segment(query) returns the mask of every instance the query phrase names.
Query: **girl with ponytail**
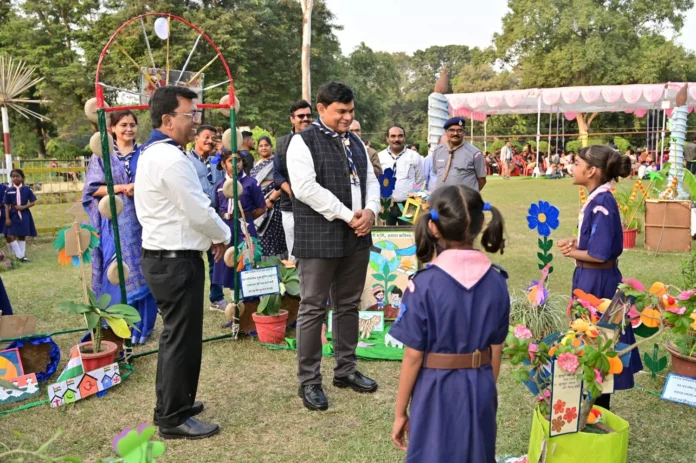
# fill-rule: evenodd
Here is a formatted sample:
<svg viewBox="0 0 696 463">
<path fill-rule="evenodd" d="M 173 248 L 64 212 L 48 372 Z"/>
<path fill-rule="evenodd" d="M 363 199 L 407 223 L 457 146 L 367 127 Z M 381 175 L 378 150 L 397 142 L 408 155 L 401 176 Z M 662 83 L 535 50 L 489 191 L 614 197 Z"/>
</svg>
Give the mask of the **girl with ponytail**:
<svg viewBox="0 0 696 463">
<path fill-rule="evenodd" d="M 400 315 L 388 333 L 406 346 L 401 371 L 392 437 L 395 444 L 407 452 L 407 462 L 428 461 L 495 462 L 497 395 L 495 384 L 499 373 L 503 343 L 508 333 L 510 302 L 505 271 L 493 264 L 484 252 L 474 249 L 479 234 L 482 247 L 490 253 L 502 252 L 504 247 L 504 221 L 499 211 L 482 200 L 479 192 L 464 186 L 447 186 L 434 191 L 430 203 L 430 213 L 421 215 L 416 225 L 417 255 L 421 262 L 433 264 L 413 276 L 403 297 Z M 485 227 L 487 212 L 491 216 Z"/>
<path fill-rule="evenodd" d="M 587 188 L 589 195 L 580 212 L 577 238 L 561 240 L 557 243 L 564 256 L 573 259 L 576 267 L 573 275 L 572 290 L 579 289 L 598 298 L 612 299 L 622 278 L 618 263 L 618 259 L 623 250 L 623 235 L 620 214 L 617 203 L 612 193 L 612 181 L 618 181 L 618 177 L 630 177 L 632 170 L 631 159 L 608 146 L 593 145 L 580 150 L 575 160 L 573 174 L 573 183 Z M 629 389 L 634 385 L 633 374 L 643 369 L 638 349 L 631 351 L 630 365 L 620 374 L 614 376 L 616 390 Z M 627 323 L 619 341 L 630 345 L 636 343 L 631 324 Z M 611 395 L 605 394 L 598 398 L 595 403 L 609 410 Z"/>
</svg>

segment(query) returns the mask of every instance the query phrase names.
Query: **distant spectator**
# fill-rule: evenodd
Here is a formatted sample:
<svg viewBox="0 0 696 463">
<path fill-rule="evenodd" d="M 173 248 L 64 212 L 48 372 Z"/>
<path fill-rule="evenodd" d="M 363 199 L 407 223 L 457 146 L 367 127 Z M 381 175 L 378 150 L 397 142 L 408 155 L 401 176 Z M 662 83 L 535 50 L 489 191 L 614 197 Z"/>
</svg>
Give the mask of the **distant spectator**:
<svg viewBox="0 0 696 463">
<path fill-rule="evenodd" d="M 692 173 L 696 174 L 696 137 L 693 137 L 691 142 L 687 143 L 685 148 L 684 155 L 685 167 Z"/>
</svg>

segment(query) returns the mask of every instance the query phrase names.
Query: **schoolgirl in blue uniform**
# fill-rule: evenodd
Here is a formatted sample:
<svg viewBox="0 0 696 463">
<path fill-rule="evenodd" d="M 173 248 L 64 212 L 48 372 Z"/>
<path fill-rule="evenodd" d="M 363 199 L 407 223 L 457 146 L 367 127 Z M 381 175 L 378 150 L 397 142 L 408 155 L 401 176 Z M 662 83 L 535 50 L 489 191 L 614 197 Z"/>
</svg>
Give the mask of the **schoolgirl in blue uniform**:
<svg viewBox="0 0 696 463">
<path fill-rule="evenodd" d="M 623 236 L 620 212 L 616 201 L 612 193 L 612 181 L 618 181 L 619 177 L 630 177 L 632 168 L 630 158 L 607 146 L 595 145 L 581 149 L 575 159 L 573 173 L 573 184 L 585 187 L 590 193 L 580 212 L 577 239 L 561 240 L 558 244 L 564 256 L 574 259 L 576 266 L 573 277 L 572 290 L 579 289 L 596 297 L 612 299 L 622 278 L 618 263 L 618 259 L 623 250 Z M 633 374 L 643 369 L 638 348 L 631 352 L 630 366 L 614 377 L 616 390 L 631 389 L 634 385 Z M 626 323 L 619 340 L 627 344 L 635 344 L 635 337 L 630 323 Z M 609 410 L 611 395 L 606 394 L 599 397 L 595 403 Z"/>
<path fill-rule="evenodd" d="M 3 200 L 5 212 L 5 234 L 8 242 L 8 246 L 17 259 L 23 262 L 30 262 L 26 255 L 26 237 L 33 237 L 37 236 L 36 230 L 32 215 L 29 209 L 35 205 L 36 198 L 30 187 L 24 185 L 25 175 L 21 169 L 12 169 L 11 174 L 12 184 L 6 188 Z"/>
<path fill-rule="evenodd" d="M 0 204 L 0 234 L 5 235 L 6 227 L 6 213 L 5 209 L 4 204 Z M 4 196 L 6 191 L 8 187 L 5 183 L 0 183 L 0 202 L 4 200 Z"/>
<path fill-rule="evenodd" d="M 484 225 L 484 210 L 491 210 L 492 218 L 482 235 L 481 244 L 487 252 L 503 252 L 503 217 L 498 210 L 483 202 L 478 191 L 463 186 L 447 186 L 436 190 L 431 197 L 431 212 L 420 217 L 416 226 L 417 255 L 420 261 L 432 265 L 416 274 L 404 294 L 400 313 L 389 334 L 406 345 L 401 371 L 392 436 L 393 443 L 407 452 L 407 462 L 495 463 L 497 397 L 496 383 L 500 368 L 502 349 L 509 327 L 510 299 L 506 282 L 507 274 L 493 264 L 485 253 L 474 249 L 475 242 Z M 433 259 L 438 248 L 445 249 Z M 410 419 L 407 410 L 410 401 Z"/>
<path fill-rule="evenodd" d="M 264 214 L 266 210 L 266 202 L 260 187 L 255 179 L 247 175 L 243 169 L 243 162 L 241 157 L 237 157 L 236 165 L 239 182 L 242 186 L 242 191 L 238 191 L 238 199 L 243 210 L 239 213 L 244 215 L 250 236 L 254 238 L 259 238 L 253 221 Z M 232 177 L 232 169 L 235 163 L 235 159 L 230 151 L 224 151 L 217 168 L 226 170 L 226 176 L 215 184 L 213 191 L 212 206 L 230 228 L 230 230 L 234 235 L 233 225 L 238 227 L 238 236 L 244 239 L 240 224 L 235 224 L 233 217 L 233 201 L 223 195 L 223 186 L 226 179 Z M 231 289 L 235 287 L 235 268 L 231 268 L 226 265 L 223 258 L 214 264 L 213 279 L 213 284 L 218 284 Z"/>
</svg>

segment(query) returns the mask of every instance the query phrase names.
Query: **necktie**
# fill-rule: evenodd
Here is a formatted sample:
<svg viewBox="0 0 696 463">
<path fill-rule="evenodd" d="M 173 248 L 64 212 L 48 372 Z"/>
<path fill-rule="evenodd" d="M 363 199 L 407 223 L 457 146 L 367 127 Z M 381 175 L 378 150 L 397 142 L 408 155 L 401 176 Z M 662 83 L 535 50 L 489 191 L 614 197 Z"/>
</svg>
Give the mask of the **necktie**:
<svg viewBox="0 0 696 463">
<path fill-rule="evenodd" d="M 16 190 L 16 202 L 17 206 L 21 206 L 21 188 L 23 187 L 23 183 L 19 185 L 14 185 L 14 186 Z M 20 220 L 22 219 L 22 215 L 21 211 L 17 210 L 18 218 L 19 216 Z"/>
<path fill-rule="evenodd" d="M 350 141 L 347 136 L 347 134 L 340 135 L 334 131 L 328 128 L 318 119 L 312 123 L 320 130 L 320 132 L 332 138 L 341 138 L 343 143 L 344 152 L 346 156 L 350 170 L 351 170 L 350 176 L 351 184 L 354 185 L 360 185 L 360 182 L 356 167 L 352 156 L 352 152 L 350 148 Z"/>
<path fill-rule="evenodd" d="M 447 179 L 451 165 L 454 153 L 457 149 L 461 147 L 463 143 L 461 143 L 453 148 L 448 142 L 446 146 L 449 152 L 449 155 L 444 174 L 443 178 L 443 182 Z"/>
</svg>

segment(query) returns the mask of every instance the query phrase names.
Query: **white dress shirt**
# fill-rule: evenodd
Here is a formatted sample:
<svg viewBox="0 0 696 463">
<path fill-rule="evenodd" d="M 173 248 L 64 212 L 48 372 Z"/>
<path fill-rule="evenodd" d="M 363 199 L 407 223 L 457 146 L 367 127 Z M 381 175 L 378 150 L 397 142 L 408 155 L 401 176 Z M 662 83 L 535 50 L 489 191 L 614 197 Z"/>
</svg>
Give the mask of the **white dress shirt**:
<svg viewBox="0 0 696 463">
<path fill-rule="evenodd" d="M 356 212 L 362 209 L 362 196 L 360 185 L 351 185 L 352 201 L 352 210 L 345 205 L 332 193 L 317 182 L 315 167 L 311 153 L 301 136 L 295 135 L 288 146 L 287 155 L 287 164 L 291 187 L 295 198 L 307 205 L 330 221 L 339 218 L 347 223 L 351 222 Z M 366 153 L 367 172 L 365 208 L 371 210 L 376 217 L 381 207 L 379 202 L 380 188 L 369 158 Z M 364 152 L 367 153 L 367 148 L 363 145 Z"/>
<path fill-rule="evenodd" d="M 398 156 L 390 152 L 390 147 L 378 153 L 380 163 L 383 171 L 388 168 L 396 171 L 396 182 L 392 197 L 395 202 L 402 202 L 406 201 L 408 194 L 414 191 L 414 183 L 424 188 L 424 178 L 422 168 L 422 157 L 415 151 L 405 148 Z"/>
<path fill-rule="evenodd" d="M 204 194 L 195 169 L 189 158 L 175 146 L 165 142 L 156 142 L 141 152 L 135 183 L 136 194 L 134 196 L 137 218 L 142 226 L 142 248 L 149 250 L 190 250 L 207 251 L 213 243 L 229 243 L 231 236 L 230 228 L 226 225 L 210 205 L 210 199 Z"/>
</svg>

